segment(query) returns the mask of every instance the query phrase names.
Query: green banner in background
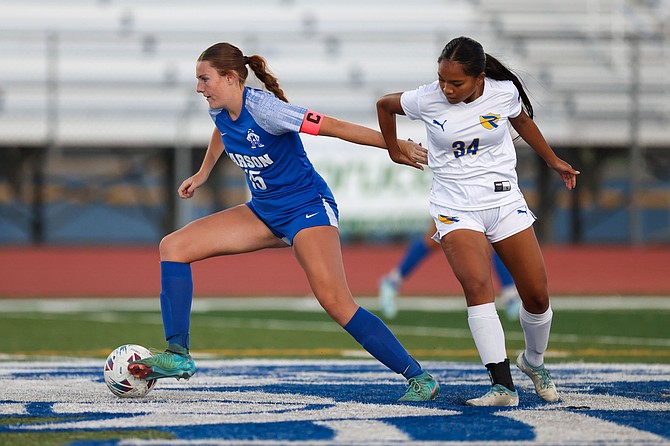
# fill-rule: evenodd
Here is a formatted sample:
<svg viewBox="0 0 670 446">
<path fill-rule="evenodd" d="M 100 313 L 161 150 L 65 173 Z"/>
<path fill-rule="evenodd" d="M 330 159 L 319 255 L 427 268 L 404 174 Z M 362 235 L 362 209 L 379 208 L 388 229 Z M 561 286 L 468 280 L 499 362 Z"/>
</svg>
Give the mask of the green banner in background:
<svg viewBox="0 0 670 446">
<path fill-rule="evenodd" d="M 329 184 L 336 198 L 340 212 L 340 229 L 343 237 L 366 238 L 379 238 L 405 236 L 411 233 L 423 232 L 429 223 L 428 198 L 432 176 L 429 170 L 422 171 L 392 162 L 385 150 L 351 144 L 336 139 L 307 137 L 303 137 L 308 155 L 317 170 Z"/>
</svg>

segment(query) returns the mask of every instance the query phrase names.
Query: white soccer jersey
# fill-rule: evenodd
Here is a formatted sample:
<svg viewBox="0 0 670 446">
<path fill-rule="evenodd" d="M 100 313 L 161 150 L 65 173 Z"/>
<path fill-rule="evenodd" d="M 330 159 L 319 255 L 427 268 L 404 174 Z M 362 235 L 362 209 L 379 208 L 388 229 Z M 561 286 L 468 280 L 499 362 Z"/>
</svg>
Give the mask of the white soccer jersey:
<svg viewBox="0 0 670 446">
<path fill-rule="evenodd" d="M 521 107 L 518 91 L 511 81 L 501 81 L 485 78 L 483 95 L 470 103 L 450 104 L 441 90 L 438 81 L 403 93 L 401 97 L 401 105 L 406 115 L 413 120 L 421 120 L 425 123 L 428 139 L 428 165 L 434 173 L 430 196 L 430 201 L 442 206 L 463 210 L 476 210 L 493 208 L 509 203 L 521 197 L 516 171 L 516 152 L 509 129 L 509 119 L 519 115 Z"/>
</svg>

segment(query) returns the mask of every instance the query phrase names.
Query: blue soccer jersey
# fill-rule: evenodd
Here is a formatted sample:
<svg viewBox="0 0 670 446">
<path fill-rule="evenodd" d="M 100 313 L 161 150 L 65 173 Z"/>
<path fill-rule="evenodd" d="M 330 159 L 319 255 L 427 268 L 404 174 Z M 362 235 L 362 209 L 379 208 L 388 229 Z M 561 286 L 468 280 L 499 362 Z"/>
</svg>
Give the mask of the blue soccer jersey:
<svg viewBox="0 0 670 446">
<path fill-rule="evenodd" d="M 273 213 L 318 198 L 322 195 L 333 195 L 323 179 L 316 171 L 307 156 L 299 134 L 307 109 L 281 101 L 272 94 L 264 91 L 246 87 L 244 91 L 242 111 L 238 119 L 232 120 L 225 109 L 210 109 L 210 114 L 221 134 L 226 152 L 230 159 L 245 172 L 254 205 L 262 211 Z"/>
<path fill-rule="evenodd" d="M 245 87 L 241 115 L 233 121 L 225 109 L 210 109 L 210 114 L 221 134 L 226 153 L 231 160 L 245 172 L 246 180 L 252 195 L 251 207 L 272 229 L 272 220 L 300 210 L 311 203 L 321 203 L 326 200 L 334 205 L 333 195 L 323 178 L 317 173 L 307 156 L 299 133 L 308 110 L 304 108 L 281 101 L 272 94 L 261 90 Z"/>
</svg>

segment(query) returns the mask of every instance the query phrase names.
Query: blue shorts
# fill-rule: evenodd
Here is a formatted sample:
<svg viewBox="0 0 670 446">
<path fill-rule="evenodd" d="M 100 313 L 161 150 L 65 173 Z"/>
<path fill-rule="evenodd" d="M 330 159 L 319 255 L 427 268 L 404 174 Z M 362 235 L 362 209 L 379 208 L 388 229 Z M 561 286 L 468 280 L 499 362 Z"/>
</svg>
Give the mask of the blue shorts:
<svg viewBox="0 0 670 446">
<path fill-rule="evenodd" d="M 311 227 L 322 226 L 331 226 L 338 227 L 339 212 L 336 203 L 333 198 L 328 196 L 306 202 L 294 208 L 282 210 L 282 213 L 262 213 L 254 204 L 253 200 L 246 203 L 249 208 L 272 232 L 276 236 L 281 239 L 290 246 L 293 244 L 293 240 L 295 236 L 300 230 Z"/>
</svg>

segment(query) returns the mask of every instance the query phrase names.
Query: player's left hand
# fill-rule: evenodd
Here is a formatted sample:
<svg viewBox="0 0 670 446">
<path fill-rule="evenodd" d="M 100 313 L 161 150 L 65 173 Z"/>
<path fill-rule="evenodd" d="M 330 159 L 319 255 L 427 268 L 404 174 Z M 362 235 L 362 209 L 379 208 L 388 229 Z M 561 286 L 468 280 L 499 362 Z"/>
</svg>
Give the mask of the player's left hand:
<svg viewBox="0 0 670 446">
<path fill-rule="evenodd" d="M 549 166 L 555 171 L 556 171 L 564 182 L 565 186 L 569 190 L 573 189 L 576 185 L 576 177 L 581 173 L 576 170 L 568 163 L 564 161 L 557 157 L 556 161 Z"/>
<path fill-rule="evenodd" d="M 427 165 L 428 160 L 427 159 L 428 153 L 427 149 L 416 143 L 410 139 L 406 140 L 401 140 L 397 140 L 400 151 L 400 155 L 392 159 L 397 163 L 404 164 L 421 170 L 425 170 L 423 165 Z"/>
</svg>

